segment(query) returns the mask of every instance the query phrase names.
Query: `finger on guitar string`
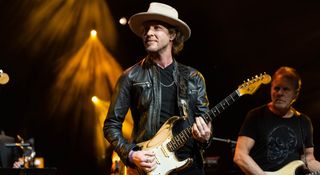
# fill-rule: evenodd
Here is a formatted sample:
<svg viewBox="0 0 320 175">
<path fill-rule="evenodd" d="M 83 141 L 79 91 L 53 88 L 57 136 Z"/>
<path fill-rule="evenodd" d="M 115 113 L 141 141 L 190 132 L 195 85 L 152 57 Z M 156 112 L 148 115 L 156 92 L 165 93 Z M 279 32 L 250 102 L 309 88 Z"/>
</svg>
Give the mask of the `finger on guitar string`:
<svg viewBox="0 0 320 175">
<path fill-rule="evenodd" d="M 200 138 L 200 141 L 205 134 L 205 132 L 203 127 L 201 123 L 201 120 L 204 120 L 200 117 L 196 117 L 195 120 L 195 122 L 192 127 L 192 132 L 195 139 L 199 140 Z"/>
<path fill-rule="evenodd" d="M 211 130 L 211 123 L 210 121 L 207 125 L 205 122 L 202 117 L 197 117 L 195 123 L 193 125 L 192 130 L 192 134 L 195 139 L 201 142 L 204 142 L 210 139 L 212 133 Z"/>
<path fill-rule="evenodd" d="M 155 163 L 153 164 L 154 163 L 150 164 L 149 162 L 150 165 L 139 166 L 141 167 L 139 168 L 146 172 L 149 172 L 154 170 L 157 166 Z"/>
<path fill-rule="evenodd" d="M 152 157 L 148 157 L 147 160 L 148 163 L 151 163 L 155 161 L 155 157 L 154 156 Z"/>
<path fill-rule="evenodd" d="M 148 157 L 154 157 L 155 155 L 156 154 L 152 151 L 148 150 L 144 151 L 143 150 L 144 155 Z"/>
<path fill-rule="evenodd" d="M 142 170 L 146 172 L 147 172 L 151 171 L 155 169 L 157 165 L 155 159 L 155 153 L 153 151 L 147 150 L 140 150 L 138 151 L 134 151 L 132 154 L 132 159 L 134 164 Z"/>
<path fill-rule="evenodd" d="M 141 164 L 136 165 L 138 166 L 146 172 L 149 172 L 153 170 L 157 167 L 156 160 L 155 162 L 153 158 L 153 160 L 149 158 L 145 161 L 139 163 Z"/>
<path fill-rule="evenodd" d="M 198 130 L 202 136 L 203 135 L 205 134 L 205 130 L 204 132 L 206 125 L 204 121 L 201 117 L 196 117 L 196 125 L 198 129 Z"/>
<path fill-rule="evenodd" d="M 200 124 L 196 126 L 199 126 L 197 127 L 202 129 L 200 129 L 201 135 L 205 140 L 208 140 L 211 136 L 211 122 L 210 120 L 207 124 L 202 117 L 198 117 L 197 120 L 198 120 Z"/>
<path fill-rule="evenodd" d="M 155 161 L 155 153 L 151 151 L 144 151 L 143 154 L 144 152 L 144 156 L 145 160 L 144 161 L 148 163 L 153 163 L 151 162 Z"/>
<path fill-rule="evenodd" d="M 152 162 L 152 159 L 148 157 L 147 156 L 143 162 L 150 163 Z"/>
<path fill-rule="evenodd" d="M 200 135 L 201 135 L 196 125 L 197 124 L 193 124 L 192 128 L 192 132 L 193 138 L 199 140 L 200 139 Z"/>
</svg>

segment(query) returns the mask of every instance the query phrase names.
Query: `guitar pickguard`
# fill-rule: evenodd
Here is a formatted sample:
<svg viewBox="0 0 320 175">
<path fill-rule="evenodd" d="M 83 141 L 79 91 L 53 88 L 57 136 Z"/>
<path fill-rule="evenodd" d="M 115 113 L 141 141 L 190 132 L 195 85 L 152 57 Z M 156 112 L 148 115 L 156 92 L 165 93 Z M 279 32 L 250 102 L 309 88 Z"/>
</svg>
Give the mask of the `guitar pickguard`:
<svg viewBox="0 0 320 175">
<path fill-rule="evenodd" d="M 190 158 L 180 161 L 176 158 L 175 153 L 168 150 L 167 146 L 166 146 L 168 142 L 170 142 L 173 137 L 172 130 L 174 123 L 178 120 L 182 118 L 178 116 L 173 116 L 162 126 L 153 138 L 145 142 L 143 142 L 137 145 L 142 146 L 142 150 L 149 150 L 155 153 L 157 168 L 153 171 L 147 174 L 150 175 L 159 175 L 168 174 L 173 171 L 176 170 L 182 169 L 188 166 L 192 163 L 192 159 Z"/>
</svg>

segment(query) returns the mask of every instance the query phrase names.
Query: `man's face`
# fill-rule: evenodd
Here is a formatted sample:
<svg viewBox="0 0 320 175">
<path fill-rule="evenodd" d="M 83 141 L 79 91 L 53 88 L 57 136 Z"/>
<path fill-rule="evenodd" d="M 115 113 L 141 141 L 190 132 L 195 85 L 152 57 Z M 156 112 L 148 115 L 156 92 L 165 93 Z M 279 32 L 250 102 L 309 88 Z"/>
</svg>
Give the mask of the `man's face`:
<svg viewBox="0 0 320 175">
<path fill-rule="evenodd" d="M 295 100 L 297 94 L 296 89 L 293 82 L 286 78 L 280 75 L 279 75 L 272 81 L 271 90 L 271 96 L 272 102 L 275 108 L 280 109 L 286 109 L 290 107 L 293 101 L 294 100 Z"/>
<path fill-rule="evenodd" d="M 152 21 L 144 24 L 144 30 L 143 41 L 145 48 L 147 52 L 163 52 L 169 48 L 171 52 L 172 43 L 172 39 L 171 41 L 169 40 L 173 38 L 172 37 L 169 33 L 169 31 L 165 24 L 156 21 Z"/>
</svg>

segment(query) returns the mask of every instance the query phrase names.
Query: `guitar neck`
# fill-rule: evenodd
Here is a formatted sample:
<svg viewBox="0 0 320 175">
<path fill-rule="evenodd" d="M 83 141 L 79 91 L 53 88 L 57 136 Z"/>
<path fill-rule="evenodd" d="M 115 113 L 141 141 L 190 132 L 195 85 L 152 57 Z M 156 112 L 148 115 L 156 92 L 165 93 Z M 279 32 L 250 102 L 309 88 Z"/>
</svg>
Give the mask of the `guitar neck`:
<svg viewBox="0 0 320 175">
<path fill-rule="evenodd" d="M 207 124 L 209 122 L 220 114 L 232 104 L 240 98 L 240 94 L 239 94 L 238 90 L 236 90 L 228 96 L 210 110 L 205 115 L 201 116 Z M 189 126 L 189 127 L 180 132 L 178 135 L 174 136 L 170 142 L 168 142 L 167 146 L 169 150 L 170 151 L 174 151 L 178 149 L 183 146 L 192 135 L 192 126 Z"/>
<path fill-rule="evenodd" d="M 206 123 L 207 123 L 219 115 L 230 106 L 236 101 L 240 98 L 240 96 L 238 92 L 238 90 L 236 90 L 228 96 L 215 106 L 208 112 L 203 116 L 202 116 Z"/>
</svg>

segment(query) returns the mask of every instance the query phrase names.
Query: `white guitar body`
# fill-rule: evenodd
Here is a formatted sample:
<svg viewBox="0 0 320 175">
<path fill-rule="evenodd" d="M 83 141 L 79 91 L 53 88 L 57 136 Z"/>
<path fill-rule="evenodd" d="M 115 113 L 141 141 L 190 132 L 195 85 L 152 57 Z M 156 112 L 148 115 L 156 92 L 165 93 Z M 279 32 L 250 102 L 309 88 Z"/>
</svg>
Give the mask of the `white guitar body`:
<svg viewBox="0 0 320 175">
<path fill-rule="evenodd" d="M 295 175 L 296 168 L 297 168 L 304 165 L 304 162 L 299 160 L 295 160 L 297 161 L 293 161 L 288 164 L 277 171 L 273 172 L 267 172 L 266 171 L 267 175 Z"/>
<path fill-rule="evenodd" d="M 304 162 L 300 160 L 296 160 L 294 161 L 293 161 L 289 163 L 277 171 L 273 172 L 266 172 L 267 175 L 296 175 L 296 171 L 299 167 L 304 166 Z M 304 174 L 307 175 L 319 175 L 320 173 L 320 171 L 318 171 L 316 172 Z"/>
<path fill-rule="evenodd" d="M 192 163 L 192 159 L 190 158 L 180 161 L 177 159 L 174 152 L 169 151 L 166 145 L 173 138 L 172 129 L 174 124 L 177 120 L 181 119 L 181 117 L 175 116 L 173 116 L 164 124 L 162 126 L 153 138 L 145 142 L 140 143 L 137 145 L 141 146 L 142 150 L 150 150 L 155 153 L 156 160 L 157 166 L 152 172 L 147 173 L 147 174 L 148 175 L 166 175 L 173 171 L 173 170 L 177 170 L 182 169 L 188 166 Z M 139 174 L 146 174 L 142 171 L 138 170 Z"/>
</svg>

